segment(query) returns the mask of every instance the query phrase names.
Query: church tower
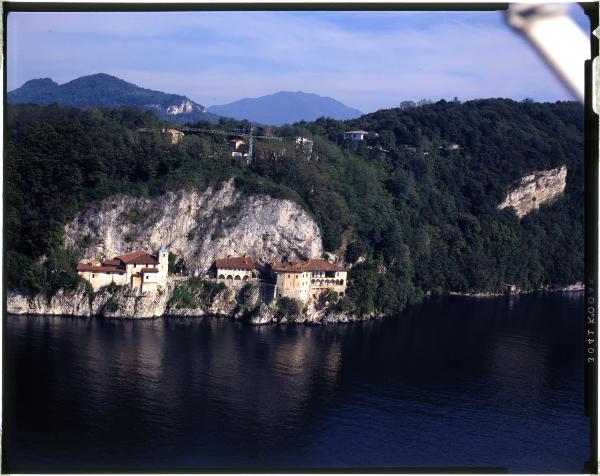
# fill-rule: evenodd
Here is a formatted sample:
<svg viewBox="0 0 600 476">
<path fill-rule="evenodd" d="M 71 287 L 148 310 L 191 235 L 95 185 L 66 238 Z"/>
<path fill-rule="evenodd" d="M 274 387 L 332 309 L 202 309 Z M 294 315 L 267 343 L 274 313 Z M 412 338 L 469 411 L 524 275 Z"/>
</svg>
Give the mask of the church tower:
<svg viewBox="0 0 600 476">
<path fill-rule="evenodd" d="M 168 248 L 164 245 L 162 245 L 158 253 L 158 259 L 159 263 L 158 267 L 159 273 L 159 281 L 163 283 L 165 282 L 168 275 L 168 257 L 169 253 Z"/>
</svg>

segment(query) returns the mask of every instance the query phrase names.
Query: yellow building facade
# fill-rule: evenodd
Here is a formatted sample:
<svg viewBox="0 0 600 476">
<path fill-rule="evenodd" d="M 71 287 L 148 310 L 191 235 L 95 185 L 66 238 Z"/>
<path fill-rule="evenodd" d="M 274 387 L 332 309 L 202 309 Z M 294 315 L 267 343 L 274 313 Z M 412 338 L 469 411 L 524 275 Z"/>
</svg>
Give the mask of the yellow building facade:
<svg viewBox="0 0 600 476">
<path fill-rule="evenodd" d="M 303 302 L 307 302 L 310 296 L 320 291 L 329 289 L 336 292 L 341 295 L 346 294 L 347 282 L 347 270 L 339 266 L 321 259 L 311 259 L 305 262 L 285 263 L 271 263 L 271 270 L 272 276 L 275 282 L 275 298 L 286 297 L 297 299 Z"/>
</svg>

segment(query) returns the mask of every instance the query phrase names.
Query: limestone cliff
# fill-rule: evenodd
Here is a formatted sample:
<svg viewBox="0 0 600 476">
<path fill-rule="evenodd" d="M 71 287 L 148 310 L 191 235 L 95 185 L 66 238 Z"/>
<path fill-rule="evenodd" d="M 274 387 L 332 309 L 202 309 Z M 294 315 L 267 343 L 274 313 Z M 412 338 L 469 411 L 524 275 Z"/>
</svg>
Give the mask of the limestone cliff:
<svg viewBox="0 0 600 476">
<path fill-rule="evenodd" d="M 153 198 L 136 198 L 122 195 L 109 198 L 80 213 L 65 228 L 65 245 L 79 250 L 85 259 L 108 258 L 135 250 L 154 252 L 163 244 L 184 260 L 189 275 L 203 275 L 217 257 L 250 254 L 259 264 L 282 259 L 297 260 L 323 256 L 320 230 L 310 215 L 294 202 L 257 195 L 242 195 L 230 180 L 218 189 L 209 189 L 202 193 L 182 190 Z M 169 275 L 166 285 L 159 287 L 158 291 L 142 295 L 124 286 L 109 285 L 93 293 L 83 285 L 73 291 L 60 291 L 51 298 L 41 295 L 31 296 L 10 292 L 7 298 L 7 312 L 14 314 L 39 314 L 125 318 L 149 318 L 163 316 L 197 316 L 212 315 L 246 320 L 253 324 L 276 323 L 322 323 L 355 320 L 360 318 L 335 312 L 324 303 L 310 303 L 302 314 L 297 316 L 275 316 L 276 302 L 270 302 L 268 284 L 234 282 L 227 285 L 211 280 Z"/>
<path fill-rule="evenodd" d="M 108 286 L 90 295 L 84 286 L 72 291 L 60 291 L 49 299 L 43 295 L 29 296 L 9 291 L 7 298 L 7 310 L 9 314 L 28 315 L 65 315 L 77 317 L 85 317 L 96 316 L 108 318 L 121 318 L 132 319 L 177 316 L 193 317 L 214 316 L 244 320 L 253 325 L 298 323 L 313 324 L 325 324 L 365 320 L 382 317 L 378 315 L 361 316 L 337 310 L 333 304 L 323 297 L 310 301 L 300 314 L 291 316 L 277 316 L 277 301 L 263 302 L 260 298 L 262 285 L 254 283 L 248 285 L 236 284 L 226 285 L 197 278 L 169 277 L 166 287 L 160 287 L 159 291 L 142 295 L 132 292 L 127 286 Z"/>
<path fill-rule="evenodd" d="M 168 193 L 156 198 L 137 198 L 121 195 L 104 200 L 76 216 L 65 228 L 65 245 L 81 250 L 84 258 L 108 258 L 134 250 L 154 252 L 163 244 L 184 260 L 190 274 L 203 275 L 216 258 L 249 254 L 259 263 L 285 259 L 295 260 L 321 256 L 323 252 L 320 232 L 317 223 L 299 205 L 291 201 L 256 195 L 244 195 L 235 189 L 233 181 L 228 181 L 218 190 L 210 188 L 203 193 L 182 190 Z"/>
<path fill-rule="evenodd" d="M 14 292 L 9 292 L 7 299 L 7 311 L 12 314 L 53 315 L 67 315 L 79 317 L 98 316 L 113 318 L 150 318 L 164 316 L 198 316 L 211 315 L 228 317 L 232 316 L 237 306 L 235 290 L 225 287 L 192 308 L 181 306 L 173 299 L 174 293 L 180 281 L 170 277 L 166 287 L 160 288 L 158 292 L 154 292 L 143 295 L 132 293 L 127 286 L 108 286 L 91 295 L 86 290 L 84 286 L 74 291 L 59 291 L 50 299 L 43 295 L 28 296 Z"/>
<path fill-rule="evenodd" d="M 519 218 L 522 218 L 530 212 L 538 209 L 542 204 L 551 202 L 557 199 L 564 191 L 566 185 L 567 167 L 563 166 L 544 171 L 536 171 L 521 178 L 509 192 L 503 202 L 497 206 L 500 210 L 509 207 L 514 208 L 515 212 Z"/>
</svg>

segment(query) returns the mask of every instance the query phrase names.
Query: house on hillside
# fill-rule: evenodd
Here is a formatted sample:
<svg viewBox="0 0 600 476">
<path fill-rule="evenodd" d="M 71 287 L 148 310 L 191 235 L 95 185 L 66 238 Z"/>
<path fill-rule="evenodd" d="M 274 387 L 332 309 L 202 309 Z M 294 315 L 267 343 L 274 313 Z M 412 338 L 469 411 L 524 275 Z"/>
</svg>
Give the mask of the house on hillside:
<svg viewBox="0 0 600 476">
<path fill-rule="evenodd" d="M 168 250 L 163 245 L 155 256 L 142 251 L 137 251 L 115 257 L 112 259 L 101 261 L 79 262 L 76 269 L 79 275 L 91 283 L 94 291 L 111 284 L 122 285 L 128 285 L 133 290 L 141 292 L 156 291 L 159 286 L 165 286 L 168 274 Z"/>
<path fill-rule="evenodd" d="M 170 129 L 163 129 L 162 133 L 170 135 L 172 144 L 176 144 L 184 137 L 184 133 L 178 130 L 168 128 Z"/>
<path fill-rule="evenodd" d="M 184 133 L 178 130 L 169 128 L 169 129 L 164 128 L 162 129 L 143 128 L 139 128 L 135 130 L 140 134 L 149 135 L 157 137 L 161 134 L 170 136 L 171 143 L 176 144 L 184 137 Z"/>
<path fill-rule="evenodd" d="M 342 267 L 324 260 L 318 259 L 309 259 L 308 261 L 298 262 L 275 262 L 270 265 L 272 279 L 275 283 L 275 297 L 290 297 L 301 301 L 306 302 L 313 292 L 329 289 L 343 296 L 345 294 L 347 285 L 347 270 Z"/>
<path fill-rule="evenodd" d="M 458 144 L 454 143 L 450 144 L 448 144 L 439 146 L 439 149 L 442 149 L 450 151 L 456 150 L 460 150 L 461 148 L 462 147 Z"/>
<path fill-rule="evenodd" d="M 349 131 L 343 132 L 343 138 L 346 140 L 358 141 L 362 141 L 368 134 L 368 132 L 363 130 L 356 130 L 352 131 Z"/>
<path fill-rule="evenodd" d="M 229 147 L 232 151 L 233 150 L 237 151 L 238 149 L 246 144 L 244 140 L 240 139 L 232 139 L 228 141 Z"/>
<path fill-rule="evenodd" d="M 300 151 L 306 155 L 309 159 L 311 157 L 313 148 L 313 144 L 314 144 L 312 140 L 305 137 L 299 136 L 300 137 L 296 137 L 295 144 L 296 142 L 296 150 Z"/>
<path fill-rule="evenodd" d="M 233 281 L 248 281 L 256 278 L 257 274 L 256 266 L 253 260 L 250 256 L 236 257 L 232 257 L 228 256 L 227 258 L 217 259 L 214 264 L 216 277 L 218 280 Z"/>
</svg>

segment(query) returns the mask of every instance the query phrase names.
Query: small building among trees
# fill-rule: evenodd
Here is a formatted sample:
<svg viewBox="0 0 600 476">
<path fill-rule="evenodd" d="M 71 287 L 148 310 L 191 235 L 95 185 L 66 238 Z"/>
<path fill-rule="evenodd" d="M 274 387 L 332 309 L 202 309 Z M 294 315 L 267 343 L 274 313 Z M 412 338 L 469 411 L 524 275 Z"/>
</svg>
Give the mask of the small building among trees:
<svg viewBox="0 0 600 476">
<path fill-rule="evenodd" d="M 169 135 L 171 139 L 171 144 L 176 144 L 184 137 L 184 133 L 181 131 L 174 129 L 168 128 L 170 129 L 163 129 L 163 133 Z"/>
<path fill-rule="evenodd" d="M 343 132 L 343 138 L 346 140 L 358 141 L 362 141 L 368 134 L 368 132 L 363 130 L 356 130 L 352 131 L 349 131 Z"/>
<path fill-rule="evenodd" d="M 239 149 L 246 144 L 245 141 L 244 141 L 240 139 L 232 139 L 228 141 L 229 147 L 232 150 L 237 150 Z"/>
</svg>

